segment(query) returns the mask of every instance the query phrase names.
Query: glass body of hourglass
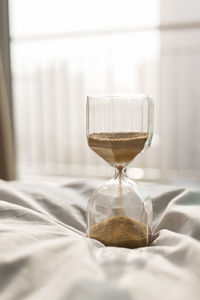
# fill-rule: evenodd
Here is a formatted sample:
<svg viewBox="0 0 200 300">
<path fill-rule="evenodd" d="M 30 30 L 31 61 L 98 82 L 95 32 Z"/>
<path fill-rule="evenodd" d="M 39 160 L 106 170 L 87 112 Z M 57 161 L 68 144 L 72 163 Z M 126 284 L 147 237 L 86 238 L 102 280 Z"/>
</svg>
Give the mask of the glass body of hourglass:
<svg viewBox="0 0 200 300">
<path fill-rule="evenodd" d="M 141 186 L 135 183 L 126 176 L 126 171 L 127 167 L 135 157 L 150 145 L 153 133 L 153 104 L 151 98 L 142 94 L 134 95 L 116 95 L 96 96 L 88 97 L 87 102 L 87 138 L 89 147 L 97 154 L 112 166 L 115 167 L 115 176 L 91 195 L 88 201 L 87 212 L 87 236 L 95 239 L 107 246 L 114 246 L 131 248 L 135 248 L 145 246 L 149 244 L 151 240 L 152 206 L 149 196 Z"/>
</svg>

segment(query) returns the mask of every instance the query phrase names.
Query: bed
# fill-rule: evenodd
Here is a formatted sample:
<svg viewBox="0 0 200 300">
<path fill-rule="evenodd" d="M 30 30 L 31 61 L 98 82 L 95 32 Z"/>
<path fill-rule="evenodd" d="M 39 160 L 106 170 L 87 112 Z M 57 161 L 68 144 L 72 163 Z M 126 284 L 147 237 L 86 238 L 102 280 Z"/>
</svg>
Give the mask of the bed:
<svg viewBox="0 0 200 300">
<path fill-rule="evenodd" d="M 179 300 L 188 299 L 200 300 L 200 190 L 181 187 L 153 184 L 143 184 L 149 192 L 153 200 L 153 240 L 151 246 L 143 248 L 133 249 L 110 247 L 105 247 L 98 241 L 90 240 L 85 237 L 86 223 L 86 208 L 88 196 L 99 186 L 100 182 L 96 180 L 75 180 L 67 181 L 63 180 L 55 182 L 32 182 L 16 181 L 10 182 L 0 181 L 0 300 L 46 299 L 61 300 L 67 299 L 72 300 L 103 300 L 121 299 L 126 300 L 135 299 L 139 300 L 174 299 Z M 90 248 L 98 250 L 98 257 Z"/>
</svg>

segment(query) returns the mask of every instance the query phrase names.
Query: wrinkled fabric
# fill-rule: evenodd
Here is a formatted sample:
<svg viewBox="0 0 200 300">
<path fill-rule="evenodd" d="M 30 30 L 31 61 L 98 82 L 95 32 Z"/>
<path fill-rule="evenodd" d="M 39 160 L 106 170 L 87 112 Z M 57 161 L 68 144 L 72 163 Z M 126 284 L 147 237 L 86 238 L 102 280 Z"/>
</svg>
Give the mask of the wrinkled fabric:
<svg viewBox="0 0 200 300">
<path fill-rule="evenodd" d="M 16 182 L 6 183 L 0 180 L 0 300 L 30 299 L 77 300 L 106 300 L 119 299 L 154 300 L 159 299 L 182 300 L 200 300 L 200 191 L 196 190 L 151 184 L 147 184 L 146 188 L 152 198 L 153 204 L 153 240 L 151 246 L 137 249 L 130 249 L 111 247 L 104 247 L 100 242 L 85 238 L 86 224 L 86 209 L 88 196 L 100 185 L 97 181 L 80 180 L 66 184 L 30 183 Z"/>
</svg>

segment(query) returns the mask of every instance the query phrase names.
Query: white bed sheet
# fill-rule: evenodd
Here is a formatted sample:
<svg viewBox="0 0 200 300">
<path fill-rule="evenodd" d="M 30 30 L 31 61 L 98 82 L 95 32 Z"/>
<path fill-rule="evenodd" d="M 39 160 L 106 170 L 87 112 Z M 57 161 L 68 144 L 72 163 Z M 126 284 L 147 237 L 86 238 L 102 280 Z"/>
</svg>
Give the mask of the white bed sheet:
<svg viewBox="0 0 200 300">
<path fill-rule="evenodd" d="M 154 239 L 151 246 L 138 249 L 130 249 L 107 247 L 92 239 L 90 244 L 85 236 L 85 222 L 87 198 L 100 183 L 96 181 L 83 180 L 65 184 L 32 183 L 15 182 L 7 183 L 0 180 L 0 300 L 44 299 L 95 300 L 105 299 L 142 300 L 171 299 L 182 300 L 200 300 L 200 191 L 161 185 L 149 184 L 145 186 L 153 198 L 153 209 Z M 98 258 L 91 250 L 91 243 L 98 251 Z"/>
</svg>

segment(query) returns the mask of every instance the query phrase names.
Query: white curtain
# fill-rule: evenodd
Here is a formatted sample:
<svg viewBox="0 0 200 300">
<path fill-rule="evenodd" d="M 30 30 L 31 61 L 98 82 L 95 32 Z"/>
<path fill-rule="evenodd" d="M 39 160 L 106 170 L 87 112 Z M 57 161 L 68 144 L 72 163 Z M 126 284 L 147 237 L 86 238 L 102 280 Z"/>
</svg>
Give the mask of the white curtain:
<svg viewBox="0 0 200 300">
<path fill-rule="evenodd" d="M 86 96 L 91 93 L 142 92 L 150 94 L 155 100 L 155 127 L 154 136 L 151 148 L 136 159 L 134 166 L 139 168 L 151 170 L 157 174 L 165 174 L 167 170 L 173 170 L 177 174 L 187 172 L 200 173 L 200 141 L 199 137 L 200 127 L 199 115 L 200 107 L 199 97 L 200 93 L 200 38 L 200 0 L 185 1 L 179 0 L 172 0 L 154 1 L 148 1 L 149 9 L 143 10 L 143 4 L 138 8 L 138 1 L 127 1 L 135 5 L 134 15 L 138 11 L 143 18 L 133 18 L 131 10 L 126 10 L 130 23 L 126 23 L 127 19 L 108 18 L 107 21 L 114 21 L 114 27 L 122 26 L 120 30 L 113 31 L 108 22 L 100 34 L 89 34 L 82 32 L 80 27 L 77 35 L 66 30 L 66 36 L 61 34 L 57 39 L 54 34 L 48 39 L 42 39 L 43 34 L 34 40 L 34 36 L 28 36 L 28 28 L 22 25 L 12 44 L 13 62 L 14 111 L 16 130 L 16 138 L 18 153 L 17 159 L 19 170 L 24 172 L 84 175 L 91 174 L 91 170 L 95 170 L 92 174 L 105 174 L 103 169 L 106 164 L 88 148 L 85 136 L 85 104 Z M 145 27 L 141 27 L 145 20 L 143 12 L 151 16 Z M 59 10 L 59 19 L 56 24 L 63 18 L 63 25 L 65 19 L 63 14 Z M 31 28 L 35 30 L 35 23 L 30 21 Z M 35 34 L 41 34 L 40 29 L 38 25 Z M 35 8 L 35 15 L 37 11 L 37 2 L 33 1 Z M 120 1 L 122 9 L 124 9 L 124 1 Z M 20 30 L 26 28 L 24 36 Z M 137 19 L 139 24 L 131 23 Z M 24 12 L 18 8 L 21 16 Z M 105 26 L 100 22 L 95 26 L 100 25 Z M 92 29 L 94 24 L 89 22 Z M 84 26 L 85 15 L 82 21 Z"/>
</svg>

